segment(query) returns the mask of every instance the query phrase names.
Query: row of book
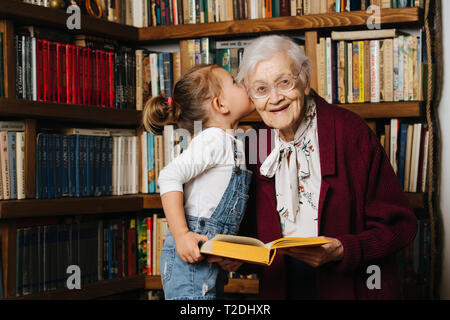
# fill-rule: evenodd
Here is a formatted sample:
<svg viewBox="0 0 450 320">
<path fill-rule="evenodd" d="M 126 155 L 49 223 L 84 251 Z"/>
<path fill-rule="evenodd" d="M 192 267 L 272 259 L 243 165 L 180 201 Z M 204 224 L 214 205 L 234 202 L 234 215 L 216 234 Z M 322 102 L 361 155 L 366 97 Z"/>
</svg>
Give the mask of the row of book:
<svg viewBox="0 0 450 320">
<path fill-rule="evenodd" d="M 103 10 L 96 10 L 95 14 L 106 20 L 138 27 L 145 27 L 163 25 L 191 24 L 237 20 L 242 19 L 252 19 L 303 15 L 350 11 L 365 10 L 372 5 L 376 5 L 382 8 L 399 8 L 419 6 L 423 8 L 423 0 L 101 0 L 97 2 Z M 49 7 L 49 0 L 22 0 L 26 2 Z M 87 13 L 84 3 L 77 2 L 81 7 L 83 13 Z"/>
<path fill-rule="evenodd" d="M 36 158 L 36 199 L 49 198 L 99 196 L 134 194 L 138 193 L 138 138 L 134 129 L 90 129 L 72 128 L 61 130 L 67 134 L 51 133 L 39 133 L 37 137 Z"/>
<path fill-rule="evenodd" d="M 25 133 L 24 135 L 25 125 L 23 121 L 0 121 L 0 159 L 1 163 L 0 168 L 1 172 L 0 177 L 0 200 L 19 199 L 25 199 Z"/>
<path fill-rule="evenodd" d="M 30 27 L 15 36 L 16 70 L 16 97 L 20 99 L 82 105 L 92 105 L 107 108 L 136 109 L 136 71 L 135 50 L 127 47 L 104 44 L 96 46 L 97 42 L 87 40 L 84 36 L 78 37 L 69 42 L 51 41 L 42 33 L 43 38 L 34 37 L 36 28 Z"/>
<path fill-rule="evenodd" d="M 331 37 L 320 38 L 317 48 L 318 93 L 332 103 L 351 103 L 405 101 L 412 101 L 423 100 L 426 94 L 423 83 L 424 66 L 427 60 L 424 30 L 422 29 L 419 36 L 401 35 L 394 29 L 380 30 L 338 32 L 333 32 Z"/>
<path fill-rule="evenodd" d="M 16 270 L 16 292 L 17 296 L 63 288 L 67 287 L 67 282 L 72 273 L 68 271 L 68 266 L 78 266 L 80 271 L 80 280 L 81 288 L 87 283 L 136 275 L 152 274 L 152 262 L 156 264 L 156 249 L 161 251 L 163 239 L 160 235 L 163 231 L 165 219 L 152 214 L 142 214 L 132 213 L 126 217 L 106 217 L 94 218 L 76 217 L 59 219 L 55 218 L 49 218 L 43 221 L 25 221 L 19 223 L 17 231 Z M 155 259 L 147 255 L 155 254 Z"/>
<path fill-rule="evenodd" d="M 3 98 L 5 95 L 5 90 L 4 77 L 3 54 L 3 34 L 4 33 L 0 32 L 0 98 Z"/>
<path fill-rule="evenodd" d="M 414 123 L 406 122 L 393 118 L 390 122 L 384 126 L 384 132 L 380 136 L 380 142 L 389 158 L 392 166 L 398 177 L 405 192 L 426 192 L 427 180 L 429 139 L 429 133 L 427 125 L 422 123 Z"/>
</svg>

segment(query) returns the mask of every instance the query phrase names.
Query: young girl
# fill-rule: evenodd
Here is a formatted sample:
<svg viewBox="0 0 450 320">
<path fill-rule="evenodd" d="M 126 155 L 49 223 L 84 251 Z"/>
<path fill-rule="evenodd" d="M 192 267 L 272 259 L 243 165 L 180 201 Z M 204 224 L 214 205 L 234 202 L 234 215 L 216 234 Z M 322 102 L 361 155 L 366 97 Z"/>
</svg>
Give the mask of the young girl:
<svg viewBox="0 0 450 320">
<path fill-rule="evenodd" d="M 169 231 L 162 250 L 160 263 L 163 288 L 166 299 L 214 299 L 222 297 L 225 280 L 224 273 L 215 263 L 208 263 L 200 253 L 199 242 L 207 241 L 216 234 L 236 234 L 244 213 L 248 197 L 248 188 L 251 177 L 251 171 L 245 169 L 244 148 L 243 143 L 232 134 L 237 127 L 240 119 L 254 110 L 245 89 L 236 83 L 230 74 L 218 65 L 201 65 L 193 68 L 176 83 L 172 97 L 168 99 L 162 96 L 154 97 L 147 102 L 143 114 L 143 121 L 147 130 L 153 131 L 171 121 L 177 123 L 179 127 L 186 129 L 192 134 L 194 130 L 194 121 L 200 121 L 204 129 L 193 138 L 188 148 L 171 162 L 160 172 L 159 179 L 160 193 L 163 207 L 169 226 Z"/>
</svg>

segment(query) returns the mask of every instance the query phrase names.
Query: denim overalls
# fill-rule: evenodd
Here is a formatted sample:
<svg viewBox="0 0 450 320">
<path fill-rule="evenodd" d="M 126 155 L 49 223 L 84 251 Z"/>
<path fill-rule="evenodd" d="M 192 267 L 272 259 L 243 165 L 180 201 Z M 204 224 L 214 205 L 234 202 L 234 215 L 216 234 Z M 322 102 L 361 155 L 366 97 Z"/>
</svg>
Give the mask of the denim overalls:
<svg viewBox="0 0 450 320">
<path fill-rule="evenodd" d="M 208 263 L 205 259 L 199 262 L 192 264 L 183 262 L 176 252 L 175 243 L 174 239 L 169 230 L 162 249 L 160 262 L 161 278 L 166 300 L 208 300 L 222 298 L 223 294 L 223 288 L 227 279 L 226 273 L 215 263 Z M 197 217 L 186 215 L 186 220 L 190 231 L 203 235 L 207 235 L 209 239 L 213 238 L 216 234 L 237 234 L 241 222 L 246 208 L 248 197 L 248 189 L 250 184 L 252 172 L 249 170 L 239 168 L 237 161 L 237 152 L 236 143 L 234 139 L 234 165 L 231 177 L 228 185 L 218 205 L 210 218 Z"/>
</svg>

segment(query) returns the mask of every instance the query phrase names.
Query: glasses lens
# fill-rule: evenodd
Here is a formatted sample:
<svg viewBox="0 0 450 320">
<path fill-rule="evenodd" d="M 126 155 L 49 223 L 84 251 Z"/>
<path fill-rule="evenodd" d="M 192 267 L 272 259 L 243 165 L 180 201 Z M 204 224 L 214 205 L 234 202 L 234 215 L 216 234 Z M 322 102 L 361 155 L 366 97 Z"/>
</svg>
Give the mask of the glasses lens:
<svg viewBox="0 0 450 320">
<path fill-rule="evenodd" d="M 251 89 L 251 93 L 254 98 L 263 98 L 268 96 L 269 92 L 269 87 L 265 85 L 256 85 Z"/>
<path fill-rule="evenodd" d="M 283 92 L 287 92 L 291 90 L 295 85 L 295 83 L 292 78 L 283 78 L 279 82 L 278 81 L 276 86 L 278 91 Z"/>
</svg>

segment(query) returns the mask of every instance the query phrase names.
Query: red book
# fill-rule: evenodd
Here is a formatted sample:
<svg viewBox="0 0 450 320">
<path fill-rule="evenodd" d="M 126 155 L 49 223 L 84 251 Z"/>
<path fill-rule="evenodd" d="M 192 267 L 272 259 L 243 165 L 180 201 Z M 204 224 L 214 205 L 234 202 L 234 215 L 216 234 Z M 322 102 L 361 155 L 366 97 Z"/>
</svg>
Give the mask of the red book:
<svg viewBox="0 0 450 320">
<path fill-rule="evenodd" d="M 57 43 L 56 54 L 56 64 L 57 68 L 56 75 L 56 82 L 57 100 L 55 100 L 59 103 L 65 103 L 65 101 L 63 101 L 63 83 L 65 76 L 64 72 L 63 71 L 63 66 L 65 65 L 65 61 L 63 59 L 62 51 L 65 51 L 64 45 L 61 43 Z"/>
<path fill-rule="evenodd" d="M 80 47 L 75 45 L 73 50 L 74 56 L 74 68 L 73 75 L 74 73 L 73 94 L 73 103 L 76 104 L 80 104 L 80 85 L 79 87 L 81 73 L 80 75 Z"/>
<path fill-rule="evenodd" d="M 94 49 L 90 49 L 89 56 L 90 61 L 89 66 L 89 75 L 90 73 L 89 82 L 89 105 L 95 105 L 95 89 L 96 69 L 96 50 Z"/>
<path fill-rule="evenodd" d="M 136 225 L 135 227 L 136 220 L 134 219 L 130 219 L 129 223 L 129 227 L 127 231 L 127 239 L 128 269 L 128 276 L 135 275 L 136 275 L 137 268 L 136 264 L 137 260 L 136 249 Z"/>
<path fill-rule="evenodd" d="M 49 77 L 50 70 L 49 63 L 49 41 L 47 40 L 42 40 L 42 75 L 43 93 L 42 100 L 45 101 L 50 101 L 50 96 Z"/>
<path fill-rule="evenodd" d="M 96 50 L 96 55 L 95 53 L 96 59 L 96 63 L 95 84 L 95 96 L 94 105 L 97 106 L 101 106 L 101 95 L 102 67 L 102 54 L 101 50 Z"/>
<path fill-rule="evenodd" d="M 73 73 L 73 45 L 69 44 L 66 44 L 66 93 L 67 103 L 70 104 L 72 103 L 72 97 L 73 91 L 72 93 Z"/>
<path fill-rule="evenodd" d="M 280 0 L 280 16 L 289 16 L 291 15 L 290 8 L 290 0 Z"/>
<path fill-rule="evenodd" d="M 50 97 L 50 101 L 55 102 L 57 102 L 57 62 L 56 58 L 57 52 L 57 42 L 49 42 L 49 61 L 50 71 L 49 75 Z"/>
<path fill-rule="evenodd" d="M 105 76 L 105 53 L 103 50 L 99 50 L 100 65 L 99 74 L 99 106 L 104 107 L 106 106 L 105 96 L 106 98 L 105 89 L 105 83 L 107 82 L 107 78 Z"/>
<path fill-rule="evenodd" d="M 36 73 L 37 97 L 37 101 L 43 101 L 43 48 L 43 40 L 37 38 L 36 43 Z"/>
<path fill-rule="evenodd" d="M 89 61 L 90 63 L 89 54 L 89 49 L 84 47 L 82 48 L 83 56 L 82 62 L 83 66 L 83 70 L 82 91 L 82 104 L 87 105 L 88 105 L 89 98 L 88 94 L 89 82 Z"/>
<path fill-rule="evenodd" d="M 115 83 L 114 74 L 115 67 L 114 64 L 114 52 L 108 52 L 108 58 L 109 78 L 109 87 L 109 107 L 111 108 L 115 108 L 115 100 L 114 102 L 115 96 L 115 88 L 114 81 Z"/>
<path fill-rule="evenodd" d="M 71 45 L 71 80 L 70 85 L 72 93 L 70 103 L 75 104 L 76 104 L 76 93 L 77 83 L 76 79 L 77 71 L 76 49 L 76 45 Z"/>
</svg>

